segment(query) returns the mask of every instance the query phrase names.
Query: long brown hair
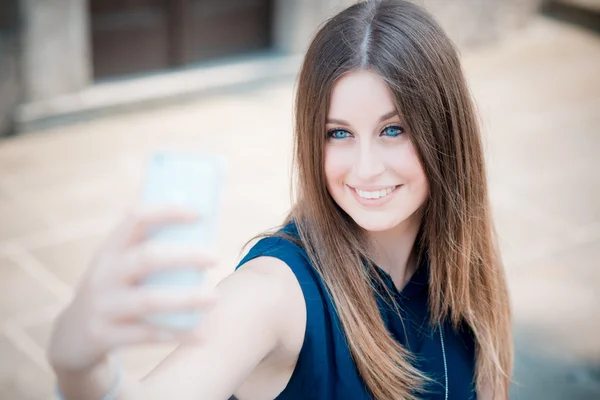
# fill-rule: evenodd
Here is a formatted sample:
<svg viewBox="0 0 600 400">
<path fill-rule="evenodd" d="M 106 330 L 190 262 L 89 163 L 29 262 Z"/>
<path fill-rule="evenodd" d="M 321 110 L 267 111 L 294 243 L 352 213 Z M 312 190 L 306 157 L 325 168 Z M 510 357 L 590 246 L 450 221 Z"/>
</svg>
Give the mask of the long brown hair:
<svg viewBox="0 0 600 400">
<path fill-rule="evenodd" d="M 429 197 L 424 205 L 422 225 L 415 245 L 421 255 L 426 250 L 430 266 L 429 303 L 432 327 L 449 319 L 455 329 L 465 322 L 474 334 L 476 345 L 476 386 L 479 393 L 493 391 L 495 399 L 507 399 L 513 360 L 510 309 L 503 267 L 495 243 L 489 203 L 483 152 L 478 122 L 455 47 L 428 12 L 408 1 L 380 0 L 355 4 L 328 20 L 314 37 L 305 56 L 299 77 L 295 105 L 295 204 L 286 222 L 296 221 L 302 243 L 335 304 L 355 363 L 372 396 L 378 399 L 414 399 L 429 378 L 411 365 L 411 354 L 391 337 L 380 315 L 372 286 L 373 269 L 365 269 L 364 259 L 371 259 L 365 233 L 335 202 L 327 191 L 324 170 L 325 125 L 331 91 L 336 81 L 350 71 L 365 69 L 377 74 L 387 83 L 429 181 Z"/>
</svg>

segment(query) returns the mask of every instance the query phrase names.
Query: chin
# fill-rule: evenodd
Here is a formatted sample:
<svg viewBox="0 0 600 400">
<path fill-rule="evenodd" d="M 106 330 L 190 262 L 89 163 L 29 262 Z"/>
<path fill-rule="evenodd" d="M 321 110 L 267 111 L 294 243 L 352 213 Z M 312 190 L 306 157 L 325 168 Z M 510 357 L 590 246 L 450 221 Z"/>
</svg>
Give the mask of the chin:
<svg viewBox="0 0 600 400">
<path fill-rule="evenodd" d="M 382 213 L 379 215 L 372 213 L 365 213 L 367 214 L 360 213 L 361 215 L 353 214 L 355 215 L 349 214 L 350 216 L 360 227 L 369 232 L 382 232 L 391 230 L 401 224 L 405 220 L 402 218 L 398 218 L 398 216 L 394 216 L 386 215 L 386 213 Z"/>
</svg>

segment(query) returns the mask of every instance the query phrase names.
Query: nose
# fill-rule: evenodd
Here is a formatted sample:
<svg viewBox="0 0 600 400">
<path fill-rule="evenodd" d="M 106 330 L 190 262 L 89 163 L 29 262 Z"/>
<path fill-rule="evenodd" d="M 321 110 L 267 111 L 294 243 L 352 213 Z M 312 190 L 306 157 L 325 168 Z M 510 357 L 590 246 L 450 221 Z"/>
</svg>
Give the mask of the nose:
<svg viewBox="0 0 600 400">
<path fill-rule="evenodd" d="M 371 142 L 364 142 L 359 145 L 357 158 L 354 167 L 355 176 L 361 181 L 366 182 L 370 182 L 383 173 L 385 169 L 382 154 L 378 151 L 376 146 Z"/>
</svg>

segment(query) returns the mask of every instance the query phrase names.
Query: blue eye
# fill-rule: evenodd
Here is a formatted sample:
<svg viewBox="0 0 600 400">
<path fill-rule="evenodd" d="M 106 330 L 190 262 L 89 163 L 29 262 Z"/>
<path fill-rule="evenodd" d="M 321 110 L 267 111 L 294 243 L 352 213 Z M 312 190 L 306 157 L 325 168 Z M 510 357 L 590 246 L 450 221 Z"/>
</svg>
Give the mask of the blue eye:
<svg viewBox="0 0 600 400">
<path fill-rule="evenodd" d="M 342 139 L 346 138 L 350 135 L 349 132 L 346 131 L 341 129 L 334 129 L 329 131 L 328 130 L 327 137 L 329 138 L 338 139 Z"/>
<path fill-rule="evenodd" d="M 382 133 L 386 136 L 391 137 L 395 137 L 399 136 L 404 133 L 404 129 L 400 126 L 394 125 L 384 128 Z"/>
</svg>

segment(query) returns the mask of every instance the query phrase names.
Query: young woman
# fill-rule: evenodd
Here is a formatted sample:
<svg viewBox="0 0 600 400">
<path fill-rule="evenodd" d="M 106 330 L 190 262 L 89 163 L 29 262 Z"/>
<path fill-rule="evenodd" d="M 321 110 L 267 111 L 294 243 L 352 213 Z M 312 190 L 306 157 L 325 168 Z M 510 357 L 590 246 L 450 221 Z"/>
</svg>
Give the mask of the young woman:
<svg viewBox="0 0 600 400">
<path fill-rule="evenodd" d="M 511 318 L 503 268 L 495 247 L 479 127 L 455 48 L 428 13 L 408 1 L 387 0 L 358 3 L 327 21 L 309 46 L 299 77 L 296 104 L 295 153 L 297 200 L 280 230 L 257 241 L 235 271 L 218 285 L 219 296 L 207 288 L 189 295 L 140 288 L 135 284 L 147 274 L 184 264 L 205 268 L 212 264 L 208 257 L 193 250 L 158 249 L 143 245 L 144 234 L 149 228 L 188 221 L 194 217 L 180 209 L 142 211 L 129 217 L 115 233 L 82 280 L 74 299 L 57 320 L 48 352 L 63 396 L 68 399 L 227 399 L 234 394 L 239 400 L 270 399 L 507 399 L 512 366 Z M 129 344 L 167 340 L 183 343 L 141 382 L 119 372 L 107 356 L 113 349 Z M 146 323 L 141 317 L 149 313 L 182 310 L 204 307 L 206 318 L 194 332 L 173 332 Z"/>
</svg>

